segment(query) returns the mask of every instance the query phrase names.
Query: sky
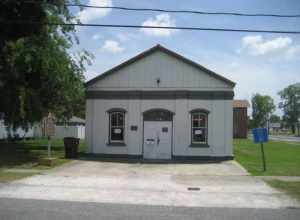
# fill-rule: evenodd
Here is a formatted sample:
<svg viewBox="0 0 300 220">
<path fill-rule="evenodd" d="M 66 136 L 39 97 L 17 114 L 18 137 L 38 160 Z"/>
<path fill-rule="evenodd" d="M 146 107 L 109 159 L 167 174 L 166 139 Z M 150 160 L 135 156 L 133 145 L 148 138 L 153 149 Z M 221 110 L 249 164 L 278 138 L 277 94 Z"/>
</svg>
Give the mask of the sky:
<svg viewBox="0 0 300 220">
<path fill-rule="evenodd" d="M 85 77 L 87 81 L 96 76 L 147 49 L 155 45 L 160 44 L 236 82 L 235 93 L 235 99 L 246 99 L 250 101 L 253 94 L 258 93 L 271 96 L 275 101 L 276 106 L 281 101 L 277 93 L 289 85 L 300 81 L 300 35 L 284 34 L 243 33 L 175 30 L 151 29 L 132 29 L 89 27 L 78 27 L 77 32 L 80 42 L 79 46 L 74 46 L 74 50 L 86 49 L 94 55 L 91 65 L 86 68 Z M 241 17 L 232 16 L 180 14 L 152 12 L 138 12 L 103 9 L 94 9 L 88 8 L 81 11 L 72 7 L 72 12 L 84 23 L 145 25 L 160 26 L 184 26 L 218 28 L 292 30 L 300 31 L 300 18 Z M 163 0 L 81 0 L 85 4 L 101 6 L 118 6 L 142 8 L 157 8 L 177 10 L 196 10 L 213 12 L 218 11 L 251 13 L 300 14 L 300 0 L 270 0 L 266 1 L 256 0 L 228 0 L 224 1 L 210 0 Z M 275 113 L 281 115 L 281 110 L 277 109 Z"/>
</svg>

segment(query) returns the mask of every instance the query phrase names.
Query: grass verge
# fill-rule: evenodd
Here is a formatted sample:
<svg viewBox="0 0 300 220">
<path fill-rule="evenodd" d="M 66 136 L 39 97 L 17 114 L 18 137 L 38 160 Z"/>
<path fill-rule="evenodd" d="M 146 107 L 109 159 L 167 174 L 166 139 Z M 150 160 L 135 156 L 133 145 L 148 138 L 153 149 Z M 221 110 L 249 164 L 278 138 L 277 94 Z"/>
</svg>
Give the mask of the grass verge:
<svg viewBox="0 0 300 220">
<path fill-rule="evenodd" d="M 0 183 L 3 183 L 12 181 L 23 178 L 30 176 L 34 174 L 38 174 L 36 173 L 29 173 L 13 172 L 6 172 L 6 170 L 0 170 Z"/>
<path fill-rule="evenodd" d="M 63 164 L 71 160 L 69 160 L 64 158 L 64 145 L 62 139 L 52 140 L 52 157 L 56 158 L 52 166 L 51 167 L 44 165 L 40 164 L 40 160 L 47 157 L 47 146 L 48 142 L 47 139 L 36 139 L 34 140 L 26 140 L 11 142 L 0 142 L 0 182 L 5 182 L 14 180 L 32 175 L 38 173 L 38 171 L 43 171 Z M 79 149 L 80 152 L 83 152 L 85 148 L 85 144 L 84 141 L 81 141 Z"/>
<path fill-rule="evenodd" d="M 278 189 L 279 190 L 283 192 L 284 192 L 292 197 L 296 198 L 300 203 L 300 182 L 290 182 L 278 180 L 267 180 L 266 182 L 271 186 Z"/>
<path fill-rule="evenodd" d="M 262 167 L 261 150 L 259 144 L 254 144 L 252 140 L 248 139 L 234 139 L 234 149 L 235 159 L 243 166 L 253 175 L 264 176 L 300 176 L 300 143 L 291 142 L 271 141 L 265 144 L 265 153 L 266 157 L 267 171 L 263 173 Z"/>
</svg>

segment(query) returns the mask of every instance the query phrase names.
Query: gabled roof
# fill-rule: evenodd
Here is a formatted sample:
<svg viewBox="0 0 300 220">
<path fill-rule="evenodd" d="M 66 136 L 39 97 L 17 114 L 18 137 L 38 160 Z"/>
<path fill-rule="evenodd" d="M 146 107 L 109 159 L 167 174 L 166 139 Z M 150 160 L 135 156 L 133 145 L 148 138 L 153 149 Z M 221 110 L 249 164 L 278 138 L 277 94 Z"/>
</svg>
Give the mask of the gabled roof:
<svg viewBox="0 0 300 220">
<path fill-rule="evenodd" d="M 233 107 L 236 108 L 246 108 L 250 107 L 250 105 L 248 101 L 249 100 L 233 100 Z"/>
<path fill-rule="evenodd" d="M 57 120 L 56 125 L 70 125 L 68 126 L 75 125 L 85 125 L 85 120 L 75 116 L 72 116 L 69 120 L 64 122 L 65 121 L 58 121 Z"/>
<path fill-rule="evenodd" d="M 69 118 L 69 122 L 76 122 L 81 123 L 85 123 L 85 120 L 81 118 L 74 116 L 70 119 Z"/>
<path fill-rule="evenodd" d="M 218 79 L 228 84 L 233 87 L 235 86 L 235 82 L 232 81 L 212 71 L 193 61 L 181 55 L 162 46 L 158 44 L 158 45 L 155 46 L 145 51 L 126 61 L 103 73 L 85 83 L 86 87 L 87 86 L 91 85 L 96 82 L 111 74 L 143 58 L 157 51 L 161 51 L 182 61 L 197 68 L 206 73 L 217 79 Z"/>
</svg>

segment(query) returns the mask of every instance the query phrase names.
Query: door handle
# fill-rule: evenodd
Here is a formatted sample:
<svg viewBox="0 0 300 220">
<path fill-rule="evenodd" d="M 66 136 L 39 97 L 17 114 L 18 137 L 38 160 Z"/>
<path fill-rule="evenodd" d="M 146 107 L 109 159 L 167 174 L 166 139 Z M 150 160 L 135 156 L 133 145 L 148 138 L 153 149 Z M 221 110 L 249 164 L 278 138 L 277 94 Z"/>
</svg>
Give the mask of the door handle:
<svg viewBox="0 0 300 220">
<path fill-rule="evenodd" d="M 160 141 L 160 139 L 161 138 L 157 137 L 157 145 L 159 145 Z"/>
</svg>

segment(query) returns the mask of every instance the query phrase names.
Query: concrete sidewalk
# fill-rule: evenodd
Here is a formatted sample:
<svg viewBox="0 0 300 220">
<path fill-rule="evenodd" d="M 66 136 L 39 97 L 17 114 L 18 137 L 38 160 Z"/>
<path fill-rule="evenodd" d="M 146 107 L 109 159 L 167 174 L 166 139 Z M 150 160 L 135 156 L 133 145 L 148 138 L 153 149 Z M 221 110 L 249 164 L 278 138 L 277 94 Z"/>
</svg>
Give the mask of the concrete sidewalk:
<svg viewBox="0 0 300 220">
<path fill-rule="evenodd" d="M 159 205 L 168 206 L 197 207 L 267 208 L 299 207 L 298 203 L 284 194 L 270 187 L 263 181 L 259 179 L 248 175 L 242 167 L 234 161 L 230 161 L 219 163 L 195 164 L 154 164 L 132 163 L 103 162 L 93 161 L 77 161 L 70 164 L 46 173 L 43 175 L 38 175 L 17 181 L 9 184 L 5 184 L 0 187 L 0 197 L 31 199 L 93 202 L 127 204 Z M 196 191 L 188 189 L 196 187 Z"/>
</svg>

